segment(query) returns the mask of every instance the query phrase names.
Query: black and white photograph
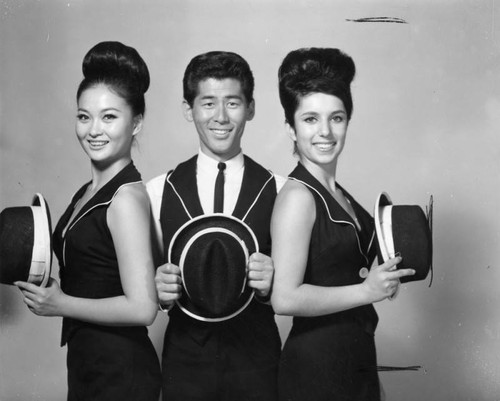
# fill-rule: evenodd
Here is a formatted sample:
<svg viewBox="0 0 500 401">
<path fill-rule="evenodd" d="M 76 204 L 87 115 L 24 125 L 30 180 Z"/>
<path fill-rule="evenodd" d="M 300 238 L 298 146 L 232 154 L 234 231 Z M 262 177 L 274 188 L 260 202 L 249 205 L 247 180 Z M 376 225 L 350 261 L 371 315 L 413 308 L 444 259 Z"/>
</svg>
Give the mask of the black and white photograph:
<svg viewBox="0 0 500 401">
<path fill-rule="evenodd" d="M 496 0 L 164 0 L 0 0 L 0 401 L 343 401 L 499 401 L 500 395 L 500 1 Z"/>
</svg>

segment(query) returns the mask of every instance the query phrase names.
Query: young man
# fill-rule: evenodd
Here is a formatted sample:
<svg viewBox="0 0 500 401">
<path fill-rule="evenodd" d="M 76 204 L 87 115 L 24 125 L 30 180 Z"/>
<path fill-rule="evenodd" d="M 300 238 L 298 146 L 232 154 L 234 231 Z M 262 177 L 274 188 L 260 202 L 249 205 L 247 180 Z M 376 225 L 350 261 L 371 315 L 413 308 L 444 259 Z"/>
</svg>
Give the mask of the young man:
<svg viewBox="0 0 500 401">
<path fill-rule="evenodd" d="M 147 184 L 161 246 L 164 250 L 163 263 L 157 270 L 156 279 L 158 296 L 162 309 L 169 309 L 170 320 L 165 335 L 162 361 L 163 375 L 163 397 L 164 401 L 211 400 L 258 400 L 277 400 L 276 380 L 281 344 L 272 309 L 268 304 L 274 271 L 272 261 L 269 256 L 271 244 L 269 229 L 271 214 L 277 190 L 277 184 L 274 175 L 241 152 L 241 139 L 247 122 L 253 118 L 255 111 L 253 75 L 246 61 L 235 53 L 217 51 L 202 54 L 192 59 L 187 68 L 183 79 L 184 97 L 183 106 L 186 119 L 194 123 L 199 137 L 200 148 L 197 155 L 179 165 L 171 172 L 155 178 Z M 255 296 L 248 306 L 236 316 L 220 322 L 200 321 L 185 314 L 174 302 L 182 295 L 180 268 L 167 262 L 167 251 L 173 236 L 182 225 L 194 217 L 215 212 L 214 189 L 221 162 L 223 163 L 224 191 L 222 213 L 242 219 L 251 229 L 257 238 L 260 252 L 250 255 L 248 267 L 247 285 L 255 290 Z"/>
</svg>

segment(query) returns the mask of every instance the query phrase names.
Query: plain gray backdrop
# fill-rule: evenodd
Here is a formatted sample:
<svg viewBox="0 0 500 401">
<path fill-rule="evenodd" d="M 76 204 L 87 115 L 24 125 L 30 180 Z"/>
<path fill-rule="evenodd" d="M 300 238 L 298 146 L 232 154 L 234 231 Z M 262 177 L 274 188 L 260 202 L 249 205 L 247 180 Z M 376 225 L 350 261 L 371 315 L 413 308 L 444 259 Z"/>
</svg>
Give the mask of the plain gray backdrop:
<svg viewBox="0 0 500 401">
<path fill-rule="evenodd" d="M 194 126 L 184 120 L 181 110 L 183 70 L 194 55 L 211 50 L 233 50 L 248 59 L 256 78 L 256 118 L 247 125 L 243 145 L 246 153 L 278 174 L 287 175 L 295 164 L 291 143 L 285 134 L 276 78 L 279 64 L 288 51 L 304 46 L 337 47 L 352 55 L 358 71 L 353 86 L 354 110 L 345 150 L 339 163 L 338 180 L 371 212 L 378 193 L 385 189 L 396 203 L 426 205 L 432 193 L 434 197 L 434 282 L 429 289 L 429 280 L 403 285 L 398 299 L 375 304 L 381 320 L 376 335 L 379 365 L 422 365 L 421 371 L 380 373 L 389 400 L 500 400 L 500 263 L 500 189 L 500 2 L 495 0 L 432 1 L 236 0 L 68 1 L 1 0 L 0 13 L 0 208 L 29 204 L 36 191 L 48 198 L 54 225 L 74 193 L 90 176 L 89 163 L 74 134 L 76 88 L 82 78 L 81 62 L 86 51 L 102 40 L 117 40 L 136 48 L 148 63 L 152 80 L 147 96 L 146 122 L 133 157 L 145 181 L 170 169 L 197 151 L 198 143 Z M 61 318 L 39 318 L 28 311 L 17 288 L 0 284 L 0 400 L 64 400 L 66 396 L 65 349 L 59 347 Z M 159 353 L 168 316 L 160 313 L 149 332 Z M 348 21 L 368 17 L 398 17 L 407 24 Z M 277 318 L 284 339 L 290 326 L 290 318 Z M 53 277 L 58 277 L 58 261 L 53 262 Z"/>
</svg>

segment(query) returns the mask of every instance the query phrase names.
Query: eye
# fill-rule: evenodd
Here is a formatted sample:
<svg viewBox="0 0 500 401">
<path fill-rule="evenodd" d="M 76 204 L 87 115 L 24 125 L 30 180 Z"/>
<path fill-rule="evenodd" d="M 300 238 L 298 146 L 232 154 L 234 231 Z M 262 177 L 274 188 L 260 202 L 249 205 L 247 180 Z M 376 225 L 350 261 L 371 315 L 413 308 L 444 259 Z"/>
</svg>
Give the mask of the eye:
<svg viewBox="0 0 500 401">
<path fill-rule="evenodd" d="M 202 107 L 207 108 L 209 109 L 214 107 L 214 103 L 209 101 L 202 103 Z"/>
<path fill-rule="evenodd" d="M 227 103 L 227 106 L 230 108 L 236 108 L 240 106 L 240 103 L 235 101 L 231 101 Z"/>
<path fill-rule="evenodd" d="M 336 123 L 341 123 L 345 121 L 345 116 L 342 114 L 337 114 L 333 116 L 332 117 L 331 119 Z"/>
<path fill-rule="evenodd" d="M 314 123 L 318 120 L 315 117 L 311 116 L 304 118 L 304 120 L 303 121 L 310 124 Z"/>
<path fill-rule="evenodd" d="M 76 117 L 79 122 L 85 122 L 89 120 L 89 118 L 86 114 L 82 113 L 78 113 Z"/>
<path fill-rule="evenodd" d="M 111 113 L 108 113 L 103 116 L 103 120 L 108 122 L 112 121 L 117 118 L 117 116 Z"/>
</svg>

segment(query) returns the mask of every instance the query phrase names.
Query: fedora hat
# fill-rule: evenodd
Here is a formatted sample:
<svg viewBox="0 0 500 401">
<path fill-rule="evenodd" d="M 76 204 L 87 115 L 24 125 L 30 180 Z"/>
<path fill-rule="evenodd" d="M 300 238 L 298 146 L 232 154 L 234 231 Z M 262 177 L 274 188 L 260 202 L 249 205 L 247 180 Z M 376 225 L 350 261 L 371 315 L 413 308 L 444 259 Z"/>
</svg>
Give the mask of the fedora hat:
<svg viewBox="0 0 500 401">
<path fill-rule="evenodd" d="M 398 269 L 410 268 L 415 270 L 415 274 L 411 276 L 405 276 L 400 279 L 401 283 L 413 281 L 424 280 L 432 269 L 432 220 L 433 200 L 432 195 L 426 213 L 418 205 L 393 205 L 392 200 L 386 192 L 381 192 L 376 199 L 374 211 L 375 227 L 378 249 L 379 264 L 399 254 L 402 258 L 402 262 L 397 265 Z"/>
<path fill-rule="evenodd" d="M 232 216 L 216 213 L 193 218 L 180 227 L 173 237 L 168 250 L 168 262 L 178 265 L 181 271 L 183 293 L 177 303 L 181 310 L 191 317 L 203 321 L 215 322 L 229 319 L 237 315 L 247 307 L 253 296 L 253 290 L 247 286 L 247 268 L 249 256 L 253 253 L 258 251 L 258 243 L 254 233 L 246 223 Z"/>
<path fill-rule="evenodd" d="M 52 234 L 50 213 L 47 203 L 41 194 L 36 193 L 30 206 L 4 208 L 0 214 L 0 283 L 12 285 L 15 281 L 27 281 L 42 286 L 46 286 L 51 273 L 52 253 L 51 233 Z"/>
</svg>

